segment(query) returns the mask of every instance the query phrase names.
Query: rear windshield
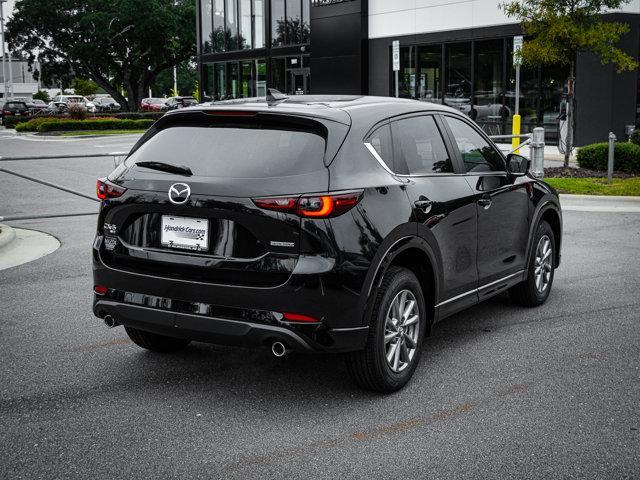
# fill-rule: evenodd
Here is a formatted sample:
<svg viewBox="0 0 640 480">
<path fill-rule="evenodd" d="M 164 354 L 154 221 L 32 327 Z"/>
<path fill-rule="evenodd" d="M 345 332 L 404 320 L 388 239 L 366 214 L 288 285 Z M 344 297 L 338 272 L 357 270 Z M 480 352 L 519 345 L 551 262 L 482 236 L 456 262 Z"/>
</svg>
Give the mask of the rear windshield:
<svg viewBox="0 0 640 480">
<path fill-rule="evenodd" d="M 23 102 L 7 102 L 5 105 L 6 108 L 15 108 L 26 109 L 27 107 L 25 103 Z"/>
<path fill-rule="evenodd" d="M 242 126 L 176 126 L 161 130 L 138 148 L 125 162 L 128 167 L 140 161 L 153 161 L 189 167 L 195 176 L 238 178 L 264 178 L 294 176 L 322 170 L 324 165 L 325 138 L 316 133 L 262 125 Z"/>
</svg>

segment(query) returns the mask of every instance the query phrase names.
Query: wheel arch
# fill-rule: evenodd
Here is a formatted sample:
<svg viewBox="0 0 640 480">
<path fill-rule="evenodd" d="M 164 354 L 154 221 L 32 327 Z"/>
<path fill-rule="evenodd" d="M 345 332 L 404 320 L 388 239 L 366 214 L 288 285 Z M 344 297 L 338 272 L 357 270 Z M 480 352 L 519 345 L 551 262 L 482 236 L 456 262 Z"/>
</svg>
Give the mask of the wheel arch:
<svg viewBox="0 0 640 480">
<path fill-rule="evenodd" d="M 554 202 L 550 201 L 545 201 L 537 210 L 530 228 L 527 253 L 527 266 L 533 251 L 533 237 L 539 225 L 542 221 L 546 221 L 550 226 L 554 234 L 555 242 L 554 268 L 559 267 L 561 258 L 562 230 L 562 218 L 560 206 Z"/>
<path fill-rule="evenodd" d="M 378 253 L 380 257 L 372 264 L 363 289 L 363 298 L 367 300 L 363 313 L 363 325 L 367 325 L 374 302 L 372 301 L 385 274 L 390 267 L 395 266 L 406 268 L 415 274 L 421 285 L 428 315 L 427 328 L 428 334 L 435 319 L 435 306 L 439 297 L 440 273 L 440 262 L 437 261 L 437 257 L 431 246 L 422 238 L 412 233 L 395 240 L 385 249 L 381 247 Z"/>
</svg>

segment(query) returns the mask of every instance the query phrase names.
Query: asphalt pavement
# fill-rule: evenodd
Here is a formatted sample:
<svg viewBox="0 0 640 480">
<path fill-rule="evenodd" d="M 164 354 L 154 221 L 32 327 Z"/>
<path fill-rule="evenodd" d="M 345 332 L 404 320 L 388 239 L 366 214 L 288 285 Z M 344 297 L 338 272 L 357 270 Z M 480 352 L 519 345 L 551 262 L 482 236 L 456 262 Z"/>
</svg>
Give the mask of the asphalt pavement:
<svg viewBox="0 0 640 480">
<path fill-rule="evenodd" d="M 414 380 L 403 390 L 387 397 L 361 391 L 350 382 L 341 357 L 292 355 L 278 360 L 265 350 L 250 350 L 195 343 L 179 354 L 163 355 L 146 352 L 131 344 L 122 328 L 108 329 L 92 315 L 91 247 L 96 216 L 63 217 L 9 222 L 10 226 L 49 232 L 62 242 L 59 250 L 30 263 L 0 271 L 0 479 L 267 478 L 637 478 L 640 461 L 640 313 L 640 213 L 566 211 L 563 260 L 547 303 L 538 309 L 521 309 L 502 296 L 441 322 L 428 340 Z M 0 172 L 0 215 L 95 211 L 97 203 Z M 56 180 L 67 187 L 93 194 L 95 178 L 109 172 L 114 162 L 110 159 L 11 163 L 11 168 Z M 69 144 L 39 146 L 81 152 L 92 149 L 104 139 L 87 139 Z M 0 136 L 0 156 L 25 147 L 24 141 Z M 113 138 L 109 141 L 123 149 L 135 139 Z"/>
</svg>

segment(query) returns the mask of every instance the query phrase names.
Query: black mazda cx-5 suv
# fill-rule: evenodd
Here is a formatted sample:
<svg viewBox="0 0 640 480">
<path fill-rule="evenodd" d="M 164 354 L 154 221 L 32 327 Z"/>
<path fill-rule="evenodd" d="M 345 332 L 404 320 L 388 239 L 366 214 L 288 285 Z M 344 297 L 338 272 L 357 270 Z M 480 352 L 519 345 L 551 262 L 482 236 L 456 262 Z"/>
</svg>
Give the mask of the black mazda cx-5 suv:
<svg viewBox="0 0 640 480">
<path fill-rule="evenodd" d="M 93 249 L 94 281 L 94 313 L 110 326 L 123 325 L 134 344 L 153 351 L 168 352 L 182 348 L 193 340 L 229 345 L 266 346 L 278 357 L 290 352 L 346 352 L 349 373 L 364 388 L 386 392 L 398 390 L 411 378 L 419 362 L 423 339 L 437 321 L 507 290 L 517 303 L 536 307 L 547 300 L 560 259 L 562 220 L 558 196 L 552 188 L 528 174 L 528 161 L 519 155 L 503 155 L 472 120 L 455 110 L 439 105 L 391 98 L 303 96 L 288 99 L 274 93 L 267 98 L 196 106 L 165 115 L 138 141 L 125 161 L 97 184 L 97 194 L 102 202 Z"/>
</svg>

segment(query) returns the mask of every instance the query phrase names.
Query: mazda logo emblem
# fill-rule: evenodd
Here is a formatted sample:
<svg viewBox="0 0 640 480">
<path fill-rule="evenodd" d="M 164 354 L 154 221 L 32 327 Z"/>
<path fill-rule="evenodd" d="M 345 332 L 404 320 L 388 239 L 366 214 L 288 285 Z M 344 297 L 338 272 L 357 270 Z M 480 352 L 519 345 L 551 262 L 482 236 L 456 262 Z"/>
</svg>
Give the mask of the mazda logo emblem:
<svg viewBox="0 0 640 480">
<path fill-rule="evenodd" d="M 169 190 L 168 195 L 170 202 L 178 205 L 185 204 L 188 200 L 190 198 L 191 192 L 189 185 L 182 183 L 176 183 L 171 186 Z"/>
</svg>

